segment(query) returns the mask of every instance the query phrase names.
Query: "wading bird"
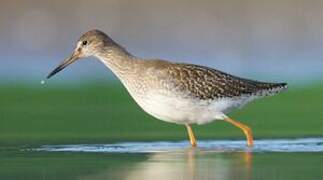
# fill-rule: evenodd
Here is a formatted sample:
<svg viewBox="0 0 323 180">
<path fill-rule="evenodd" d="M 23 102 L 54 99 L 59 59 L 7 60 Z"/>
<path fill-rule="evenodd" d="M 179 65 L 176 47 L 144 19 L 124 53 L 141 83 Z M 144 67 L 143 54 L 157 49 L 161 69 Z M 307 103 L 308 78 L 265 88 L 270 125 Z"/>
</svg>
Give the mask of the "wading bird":
<svg viewBox="0 0 323 180">
<path fill-rule="evenodd" d="M 46 77 L 49 78 L 80 58 L 92 56 L 96 57 L 105 65 L 112 70 L 122 83 L 139 106 L 146 112 L 156 118 L 167 122 L 185 125 L 187 129 L 191 145 L 196 146 L 196 140 L 191 125 L 209 123 L 215 120 L 223 120 L 228 122 L 241 129 L 244 133 L 247 139 L 247 146 L 253 146 L 253 137 L 251 129 L 245 125 L 228 117 L 226 114 L 234 108 L 240 107 L 253 100 L 262 97 L 276 94 L 287 88 L 287 83 L 271 83 L 255 81 L 234 76 L 211 68 L 198 65 L 179 63 L 173 63 L 168 61 L 157 59 L 145 59 L 139 58 L 131 54 L 124 48 L 111 39 L 108 35 L 98 30 L 91 30 L 82 35 L 78 41 L 73 54 L 55 69 Z"/>
</svg>

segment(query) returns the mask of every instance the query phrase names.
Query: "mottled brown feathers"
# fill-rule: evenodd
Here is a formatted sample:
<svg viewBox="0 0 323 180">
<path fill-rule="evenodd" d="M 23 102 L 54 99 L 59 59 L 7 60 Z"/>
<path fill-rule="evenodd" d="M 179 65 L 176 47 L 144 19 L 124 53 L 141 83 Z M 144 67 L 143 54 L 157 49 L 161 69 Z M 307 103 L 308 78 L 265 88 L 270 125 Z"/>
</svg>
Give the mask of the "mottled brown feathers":
<svg viewBox="0 0 323 180">
<path fill-rule="evenodd" d="M 262 96 L 271 95 L 287 88 L 287 83 L 270 83 L 262 82 L 241 78 L 207 67 L 196 65 L 180 63 L 173 63 L 162 60 L 154 60 L 137 58 L 129 53 L 122 47 L 116 43 L 106 34 L 99 30 L 91 30 L 83 35 L 79 41 L 88 41 L 88 44 L 93 48 L 86 47 L 103 61 L 122 80 L 127 86 L 138 94 L 144 94 L 151 90 L 157 90 L 163 93 L 171 93 L 171 95 L 186 95 L 204 100 L 223 98 L 232 98 L 246 96 Z"/>
<path fill-rule="evenodd" d="M 175 87 L 182 91 L 187 91 L 191 95 L 204 100 L 210 99 L 225 98 L 231 98 L 243 96 L 253 96 L 251 95 L 263 96 L 270 95 L 279 92 L 287 87 L 287 83 L 269 83 L 261 82 L 245 79 L 230 75 L 220 71 L 206 67 L 202 66 L 187 64 L 181 64 L 177 63 L 167 67 L 167 71 Z"/>
</svg>

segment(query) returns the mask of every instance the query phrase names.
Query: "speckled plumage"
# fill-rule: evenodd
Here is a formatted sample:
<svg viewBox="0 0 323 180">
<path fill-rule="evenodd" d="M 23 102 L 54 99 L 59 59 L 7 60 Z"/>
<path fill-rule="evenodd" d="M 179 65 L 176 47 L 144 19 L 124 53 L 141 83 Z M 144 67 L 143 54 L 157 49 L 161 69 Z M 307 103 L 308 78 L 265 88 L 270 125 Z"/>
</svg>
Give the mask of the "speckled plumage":
<svg viewBox="0 0 323 180">
<path fill-rule="evenodd" d="M 257 98 L 277 93 L 288 87 L 285 83 L 268 83 L 255 81 L 238 77 L 204 66 L 180 63 L 173 63 L 168 61 L 156 59 L 143 59 L 132 55 L 124 48 L 113 41 L 110 37 L 99 31 L 90 31 L 81 37 L 80 42 L 84 39 L 93 39 L 96 44 L 92 48 L 91 52 L 109 68 L 110 68 L 121 81 L 127 89 L 130 94 L 142 109 L 153 116 L 164 121 L 182 124 L 194 124 L 192 123 L 203 124 L 218 119 L 224 119 L 227 112 L 236 107 L 240 107 Z"/>
<path fill-rule="evenodd" d="M 142 109 L 153 116 L 159 119 L 170 122 L 182 124 L 191 124 L 195 123 L 200 124 L 210 122 L 216 119 L 222 119 L 226 118 L 225 113 L 236 107 L 240 107 L 257 98 L 277 93 L 288 87 L 285 83 L 268 83 L 255 81 L 238 77 L 204 66 L 180 63 L 173 63 L 168 61 L 155 59 L 143 59 L 132 55 L 124 48 L 115 42 L 108 36 L 102 32 L 97 30 L 93 30 L 84 34 L 79 40 L 72 58 L 76 52 L 78 56 L 95 56 L 109 68 L 121 81 L 127 89 L 130 94 Z M 64 65 L 54 70 L 49 76 L 51 76 L 65 67 Z M 82 44 L 86 40 L 88 45 Z"/>
<path fill-rule="evenodd" d="M 203 100 L 225 98 L 234 98 L 244 96 L 251 96 L 255 95 L 260 96 L 270 95 L 278 92 L 286 87 L 286 83 L 268 83 L 255 81 L 247 79 L 240 78 L 214 69 L 203 66 L 189 64 L 175 63 L 169 65 L 165 70 L 169 75 L 169 79 L 171 79 L 175 87 L 176 87 L 181 91 L 187 91 L 190 95 Z"/>
<path fill-rule="evenodd" d="M 146 112 L 154 117 L 163 121 L 185 125 L 188 133 L 191 145 L 195 147 L 197 143 L 192 129 L 190 124 L 203 124 L 211 122 L 215 120 L 224 120 L 241 129 L 247 138 L 247 146 L 253 146 L 253 137 L 251 128 L 226 116 L 226 113 L 234 108 L 241 107 L 255 99 L 265 96 L 277 93 L 287 88 L 287 83 L 268 83 L 251 80 L 238 77 L 204 66 L 180 63 L 173 63 L 168 61 L 155 59 L 144 59 L 134 56 L 104 33 L 98 30 L 91 30 L 81 36 L 72 55 L 55 68 L 47 77 L 48 79 L 79 59 L 85 57 L 93 56 L 97 58 L 109 68 L 117 76 L 140 107 Z"/>
</svg>

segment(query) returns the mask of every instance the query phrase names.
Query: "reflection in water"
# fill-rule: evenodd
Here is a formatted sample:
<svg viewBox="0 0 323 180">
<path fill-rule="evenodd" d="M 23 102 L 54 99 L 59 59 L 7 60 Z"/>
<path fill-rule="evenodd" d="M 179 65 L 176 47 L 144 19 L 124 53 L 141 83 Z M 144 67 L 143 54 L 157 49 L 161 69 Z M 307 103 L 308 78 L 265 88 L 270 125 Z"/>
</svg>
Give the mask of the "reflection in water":
<svg viewBox="0 0 323 180">
<path fill-rule="evenodd" d="M 166 180 L 175 179 L 179 180 L 183 179 L 187 180 L 194 179 L 216 179 L 227 180 L 234 179 L 247 180 L 251 179 L 252 157 L 252 152 L 238 152 L 222 153 L 202 151 L 191 149 L 184 152 L 171 152 L 153 153 L 149 155 L 146 161 L 136 163 L 126 167 L 119 167 L 114 170 L 109 169 L 106 172 L 86 177 L 82 177 L 82 179 L 103 179 L 109 177 L 111 178 L 111 173 L 113 170 L 113 176 L 120 179 L 131 180 L 141 180 L 145 179 L 154 180 Z"/>
<path fill-rule="evenodd" d="M 296 179 L 322 179 L 323 175 L 322 169 L 323 165 L 323 152 L 311 153 L 262 152 L 254 152 L 250 153 L 246 152 L 220 151 L 200 149 L 195 150 L 189 149 L 179 151 L 147 153 L 100 153 L 56 152 L 20 151 L 0 150 L 0 179 L 29 180 L 41 179 L 46 180 L 52 179 L 67 180 L 142 180 L 146 179 L 151 180 L 169 180 L 215 179 L 226 180 L 237 179 L 242 180 L 257 179 L 266 180 L 279 179 L 283 180 Z"/>
<path fill-rule="evenodd" d="M 116 179 L 135 180 L 150 179 L 154 180 L 165 179 L 189 179 L 239 179 L 246 180 L 251 179 L 251 176 L 257 179 L 277 179 L 277 174 L 285 179 L 295 176 L 295 172 L 301 172 L 300 176 L 322 177 L 322 171 L 318 168 L 322 167 L 322 160 L 317 158 L 313 152 L 317 152 L 320 158 L 323 151 L 323 138 L 304 138 L 300 139 L 279 139 L 255 140 L 255 146 L 251 149 L 247 148 L 244 141 L 199 141 L 199 148 L 191 149 L 185 149 L 188 145 L 187 141 L 179 142 L 138 142 L 109 144 L 57 145 L 46 145 L 36 149 L 32 149 L 33 153 L 46 153 L 44 159 L 53 162 L 51 158 L 48 159 L 52 153 L 63 153 L 74 154 L 77 158 L 66 159 L 66 155 L 58 156 L 64 163 L 57 165 L 55 160 L 53 167 L 44 169 L 50 178 L 50 173 L 57 174 L 55 168 L 64 171 L 69 168 L 74 168 L 75 164 L 83 164 L 85 167 L 80 167 L 78 173 L 72 172 L 65 172 L 78 179 Z M 32 164 L 35 159 L 26 159 L 26 165 Z M 38 166 L 34 167 L 33 171 L 38 171 Z M 286 167 L 290 167 L 290 172 L 287 172 Z M 312 178 L 301 178 L 304 179 L 314 179 Z M 312 168 L 303 168 L 307 166 Z M 64 165 L 69 162 L 73 163 Z M 291 168 L 297 169 L 296 171 Z"/>
<path fill-rule="evenodd" d="M 137 164 L 134 170 L 128 174 L 126 180 L 145 179 L 163 180 L 168 179 L 235 179 L 239 176 L 239 179 L 250 179 L 251 163 L 251 154 L 243 152 L 239 153 L 219 154 L 210 153 L 204 152 L 198 152 L 191 149 L 189 152 L 176 154 L 172 153 L 165 153 L 155 154 L 151 155 L 148 161 Z M 228 158 L 229 155 L 232 158 Z"/>
</svg>

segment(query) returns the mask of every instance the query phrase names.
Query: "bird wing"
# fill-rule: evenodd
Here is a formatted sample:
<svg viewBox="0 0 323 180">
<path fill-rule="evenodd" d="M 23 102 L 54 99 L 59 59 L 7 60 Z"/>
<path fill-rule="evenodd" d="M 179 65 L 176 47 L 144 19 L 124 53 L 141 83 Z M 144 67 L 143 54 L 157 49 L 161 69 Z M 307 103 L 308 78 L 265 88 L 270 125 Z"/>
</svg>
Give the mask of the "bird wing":
<svg viewBox="0 0 323 180">
<path fill-rule="evenodd" d="M 242 78 L 238 77 L 210 68 L 202 66 L 189 64 L 178 63 L 171 66 L 167 66 L 167 72 L 168 76 L 172 79 L 172 83 L 175 88 L 181 91 L 186 91 L 191 95 L 204 100 L 210 99 L 225 98 L 231 98 L 245 96 L 250 96 L 255 95 L 262 96 L 271 95 L 279 92 L 287 87 L 287 83 L 273 83 L 261 82 Z"/>
</svg>

